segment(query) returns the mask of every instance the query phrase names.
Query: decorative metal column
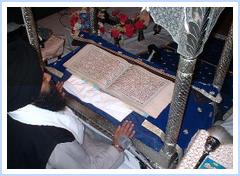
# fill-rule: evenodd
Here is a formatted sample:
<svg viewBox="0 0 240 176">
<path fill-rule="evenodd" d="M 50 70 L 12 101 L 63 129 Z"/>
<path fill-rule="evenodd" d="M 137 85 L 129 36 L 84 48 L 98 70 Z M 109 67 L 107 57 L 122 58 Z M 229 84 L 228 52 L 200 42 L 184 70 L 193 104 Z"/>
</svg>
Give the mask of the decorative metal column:
<svg viewBox="0 0 240 176">
<path fill-rule="evenodd" d="M 22 14 L 23 18 L 27 33 L 30 44 L 35 48 L 39 55 L 40 62 L 43 66 L 42 59 L 39 43 L 38 38 L 38 37 L 36 29 L 36 27 L 34 19 L 32 12 L 31 7 L 21 7 Z"/>
<path fill-rule="evenodd" d="M 227 38 L 225 42 L 225 44 L 222 52 L 221 57 L 218 64 L 213 83 L 214 86 L 218 88 L 219 92 L 220 91 L 222 87 L 228 70 L 232 59 L 233 57 L 233 41 L 232 37 L 233 33 L 232 25 L 231 25 Z"/>
<path fill-rule="evenodd" d="M 166 135 L 164 143 L 164 146 L 161 151 L 160 155 L 164 156 L 165 160 L 163 164 L 165 168 L 169 168 L 175 159 L 177 159 L 176 146 L 182 122 L 186 104 L 190 88 L 197 57 L 202 51 L 205 43 L 223 8 L 195 7 L 191 8 L 187 7 L 173 8 L 155 8 L 150 7 L 149 10 L 154 22 L 160 25 L 166 29 L 170 33 L 174 40 L 178 45 L 178 50 L 177 50 L 180 55 L 180 59 L 176 77 L 174 91 L 169 114 L 168 121 L 166 129 Z"/>
<path fill-rule="evenodd" d="M 91 7 L 90 10 L 90 19 L 91 33 L 95 34 L 96 32 L 97 34 L 97 11 L 96 7 Z"/>
<path fill-rule="evenodd" d="M 172 98 L 172 102 L 170 108 L 168 121 L 166 129 L 166 134 L 164 146 L 163 151 L 170 157 L 176 152 L 175 149 L 175 145 L 176 145 L 180 129 L 181 126 L 186 103 L 191 85 L 192 78 L 195 67 L 196 62 L 197 58 L 187 58 L 183 56 L 180 56 L 180 59 L 177 73 L 175 82 L 174 93 Z"/>
</svg>

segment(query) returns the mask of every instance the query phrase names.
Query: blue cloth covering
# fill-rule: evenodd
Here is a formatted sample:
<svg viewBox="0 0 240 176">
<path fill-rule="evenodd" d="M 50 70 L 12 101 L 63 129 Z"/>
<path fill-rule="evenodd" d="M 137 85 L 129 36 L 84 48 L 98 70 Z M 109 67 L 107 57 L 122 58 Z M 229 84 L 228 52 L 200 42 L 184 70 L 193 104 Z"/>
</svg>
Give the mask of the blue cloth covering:
<svg viewBox="0 0 240 176">
<path fill-rule="evenodd" d="M 204 98 L 194 91 L 191 91 L 187 104 L 187 107 L 184 116 L 184 118 L 179 137 L 178 142 L 179 146 L 185 149 L 187 146 L 191 138 L 195 133 L 199 129 L 206 129 L 212 126 L 213 119 L 213 108 L 208 99 Z M 163 145 L 163 143 L 159 137 L 148 130 L 141 126 L 142 122 L 146 119 L 161 129 L 165 132 L 166 124 L 167 124 L 168 116 L 170 105 L 168 105 L 162 112 L 159 117 L 155 119 L 149 116 L 146 118 L 142 116 L 135 112 L 133 112 L 125 118 L 134 122 L 135 126 L 135 130 L 136 132 L 135 137 L 140 140 L 145 144 L 155 150 L 159 151 Z M 63 72 L 64 74 L 62 81 L 66 80 L 72 75 L 67 71 L 65 69 L 63 64 L 84 46 L 87 44 L 81 41 L 79 48 L 72 52 L 68 54 L 60 60 L 50 65 Z M 140 57 L 135 56 L 112 44 L 102 39 L 100 36 L 90 35 L 86 33 L 80 33 L 86 38 L 93 40 L 102 45 L 115 51 L 120 51 L 125 54 L 136 59 Z M 83 102 L 77 98 L 80 103 L 81 103 L 106 119 L 116 126 L 121 123 L 111 116 L 103 111 L 88 103 Z M 57 78 L 53 76 L 53 80 L 57 81 Z M 166 70 L 170 73 L 172 71 Z M 160 67 L 160 64 L 156 67 Z"/>
<path fill-rule="evenodd" d="M 212 96 L 216 96 L 219 92 L 212 84 L 214 76 L 215 71 L 215 67 L 206 63 L 207 62 L 201 62 L 201 64 L 198 63 L 197 62 L 192 84 L 193 85 L 201 89 L 204 89 L 206 92 L 211 93 Z M 171 51 L 167 49 L 159 49 L 160 55 L 160 57 L 153 57 L 151 62 L 147 62 L 146 60 L 143 60 L 143 62 L 154 67 L 162 70 L 166 73 L 176 76 L 177 67 L 178 67 L 179 58 L 179 54 L 173 51 Z M 141 57 L 146 59 L 148 58 L 148 54 L 142 54 Z"/>
</svg>

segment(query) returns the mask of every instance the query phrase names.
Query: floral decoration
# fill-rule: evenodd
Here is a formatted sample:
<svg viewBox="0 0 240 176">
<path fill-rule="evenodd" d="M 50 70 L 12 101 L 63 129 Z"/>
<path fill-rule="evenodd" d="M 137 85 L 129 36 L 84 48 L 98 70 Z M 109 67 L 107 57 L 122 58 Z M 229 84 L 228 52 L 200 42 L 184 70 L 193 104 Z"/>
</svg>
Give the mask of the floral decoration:
<svg viewBox="0 0 240 176">
<path fill-rule="evenodd" d="M 114 40 L 115 44 L 119 44 L 119 41 L 125 38 L 131 38 L 137 31 L 138 39 L 139 41 L 144 39 L 144 35 L 143 30 L 145 29 L 149 22 L 150 18 L 148 13 L 147 12 L 145 13 L 141 12 L 140 14 L 136 14 L 129 16 L 123 13 L 118 10 L 114 11 L 112 11 L 111 15 L 108 14 L 106 8 L 99 8 L 97 13 L 98 29 L 98 35 L 104 34 L 106 32 L 104 26 L 105 22 L 112 26 L 110 30 L 111 35 Z"/>
<path fill-rule="evenodd" d="M 129 18 L 125 15 L 121 13 L 119 13 L 118 16 L 119 20 L 121 25 L 125 25 L 128 19 Z"/>
<path fill-rule="evenodd" d="M 143 30 L 145 27 L 144 22 L 142 20 L 138 20 L 137 22 L 136 20 L 135 27 L 137 30 Z"/>
<path fill-rule="evenodd" d="M 130 24 L 126 24 L 125 26 L 125 30 L 124 34 L 129 38 L 132 37 L 136 30 L 135 29 L 134 25 Z"/>
<path fill-rule="evenodd" d="M 114 38 L 119 38 L 120 36 L 120 31 L 116 28 L 112 28 L 111 31 L 111 36 Z"/>
<path fill-rule="evenodd" d="M 114 38 L 121 38 L 121 36 L 126 36 L 127 38 L 131 38 L 136 32 L 136 31 L 140 30 L 144 30 L 146 27 L 145 22 L 143 17 L 142 19 L 140 15 L 136 16 L 128 17 L 128 16 L 124 14 L 119 12 L 120 11 L 113 11 L 112 14 L 113 18 L 114 16 L 118 22 L 118 24 L 112 27 L 110 33 L 111 31 L 111 36 Z"/>
<path fill-rule="evenodd" d="M 90 19 L 89 10 L 91 9 L 87 8 L 81 8 L 80 10 L 74 11 L 71 15 L 70 21 L 71 29 L 72 34 L 75 34 L 81 32 L 79 31 L 89 32 L 90 28 Z"/>
</svg>

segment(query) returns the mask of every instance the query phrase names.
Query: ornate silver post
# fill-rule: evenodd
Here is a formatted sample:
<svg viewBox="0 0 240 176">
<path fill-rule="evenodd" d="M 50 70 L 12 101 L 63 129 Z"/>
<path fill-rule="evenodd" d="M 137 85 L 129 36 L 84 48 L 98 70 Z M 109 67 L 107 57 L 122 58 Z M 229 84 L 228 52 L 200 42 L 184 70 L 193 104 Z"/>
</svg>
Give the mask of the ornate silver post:
<svg viewBox="0 0 240 176">
<path fill-rule="evenodd" d="M 170 105 L 169 117 L 166 129 L 166 134 L 164 146 L 163 151 L 167 156 L 170 159 L 175 152 L 175 145 L 176 145 L 180 129 L 182 122 L 184 112 L 191 84 L 193 74 L 197 58 L 187 58 L 183 56 L 180 56 L 180 60 L 179 64 L 176 78 L 175 83 L 174 92 L 172 100 L 171 107 Z"/>
<path fill-rule="evenodd" d="M 172 166 L 174 160 L 178 158 L 176 151 L 176 145 L 178 138 L 188 96 L 190 88 L 197 57 L 202 51 L 205 43 L 223 8 L 195 7 L 190 8 L 186 7 L 172 8 L 158 8 L 150 7 L 149 10 L 152 17 L 155 22 L 165 28 L 170 33 L 174 40 L 178 45 L 178 50 L 177 50 L 180 55 L 180 60 L 176 77 L 174 91 L 172 101 L 170 108 L 168 121 L 166 129 L 166 134 L 164 144 L 159 156 L 165 158 L 164 163 L 160 163 L 163 167 L 168 168 Z"/>
<path fill-rule="evenodd" d="M 96 32 L 97 34 L 97 23 L 96 25 L 97 22 L 97 18 L 96 17 L 97 13 L 96 15 L 97 11 L 95 7 L 91 7 L 90 10 L 90 19 L 91 33 L 95 34 Z"/>
<path fill-rule="evenodd" d="M 233 42 L 232 38 L 233 32 L 232 25 L 231 25 L 227 38 L 225 42 L 225 44 L 222 52 L 221 57 L 218 64 L 213 83 L 214 86 L 218 88 L 219 92 L 220 91 L 222 87 L 228 70 L 233 56 Z"/>
<path fill-rule="evenodd" d="M 34 19 L 32 12 L 31 7 L 21 7 L 22 14 L 23 18 L 27 33 L 29 41 L 30 44 L 35 48 L 39 55 L 40 62 L 42 65 L 42 58 L 39 44 L 38 37 L 36 29 L 36 27 Z"/>
</svg>

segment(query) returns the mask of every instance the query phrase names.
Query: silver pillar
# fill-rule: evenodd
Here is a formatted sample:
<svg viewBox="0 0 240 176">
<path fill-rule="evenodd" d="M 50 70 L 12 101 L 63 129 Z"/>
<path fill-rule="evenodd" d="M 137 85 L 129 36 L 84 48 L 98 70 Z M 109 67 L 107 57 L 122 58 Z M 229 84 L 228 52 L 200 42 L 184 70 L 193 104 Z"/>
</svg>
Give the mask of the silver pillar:
<svg viewBox="0 0 240 176">
<path fill-rule="evenodd" d="M 178 158 L 176 150 L 176 146 L 179 135 L 180 129 L 182 124 L 183 118 L 191 84 L 197 58 L 197 56 L 202 52 L 203 46 L 206 41 L 215 22 L 211 23 L 211 18 L 214 18 L 213 14 L 214 9 L 208 8 L 193 8 L 191 9 L 186 9 L 185 13 L 185 17 L 184 25 L 182 33 L 182 40 L 179 41 L 178 46 L 180 57 L 175 83 L 174 91 L 170 108 L 167 126 L 166 127 L 166 134 L 164 144 L 164 146 L 161 151 L 166 159 L 166 163 L 164 163 L 164 167 L 171 168 L 176 162 Z M 188 10 L 191 11 L 190 16 L 193 20 L 187 20 Z"/>
<path fill-rule="evenodd" d="M 218 88 L 219 92 L 220 91 L 222 87 L 228 70 L 232 59 L 233 57 L 233 41 L 232 37 L 233 33 L 232 25 L 231 25 L 227 38 L 225 42 L 225 44 L 222 52 L 221 57 L 218 64 L 213 83 L 214 86 Z"/>
<path fill-rule="evenodd" d="M 164 142 L 163 152 L 165 153 L 168 160 L 172 160 L 171 158 L 176 152 L 175 148 L 177 141 L 180 129 L 182 122 L 184 112 L 189 92 L 191 85 L 192 78 L 195 67 L 196 62 L 197 58 L 187 58 L 183 56 L 180 56 L 180 59 L 177 73 L 175 83 L 174 92 L 171 105 L 170 107 L 168 123 L 167 124 L 166 131 L 165 144 Z"/>
<path fill-rule="evenodd" d="M 32 12 L 31 7 L 21 7 L 22 14 L 23 18 L 27 33 L 29 41 L 30 44 L 35 48 L 39 55 L 40 62 L 42 63 L 42 59 L 40 49 L 36 27 L 34 19 Z"/>
<path fill-rule="evenodd" d="M 97 34 L 97 17 L 96 19 L 97 13 L 96 15 L 97 11 L 95 7 L 91 7 L 90 10 L 90 19 L 91 33 L 95 34 L 96 32 Z"/>
</svg>

